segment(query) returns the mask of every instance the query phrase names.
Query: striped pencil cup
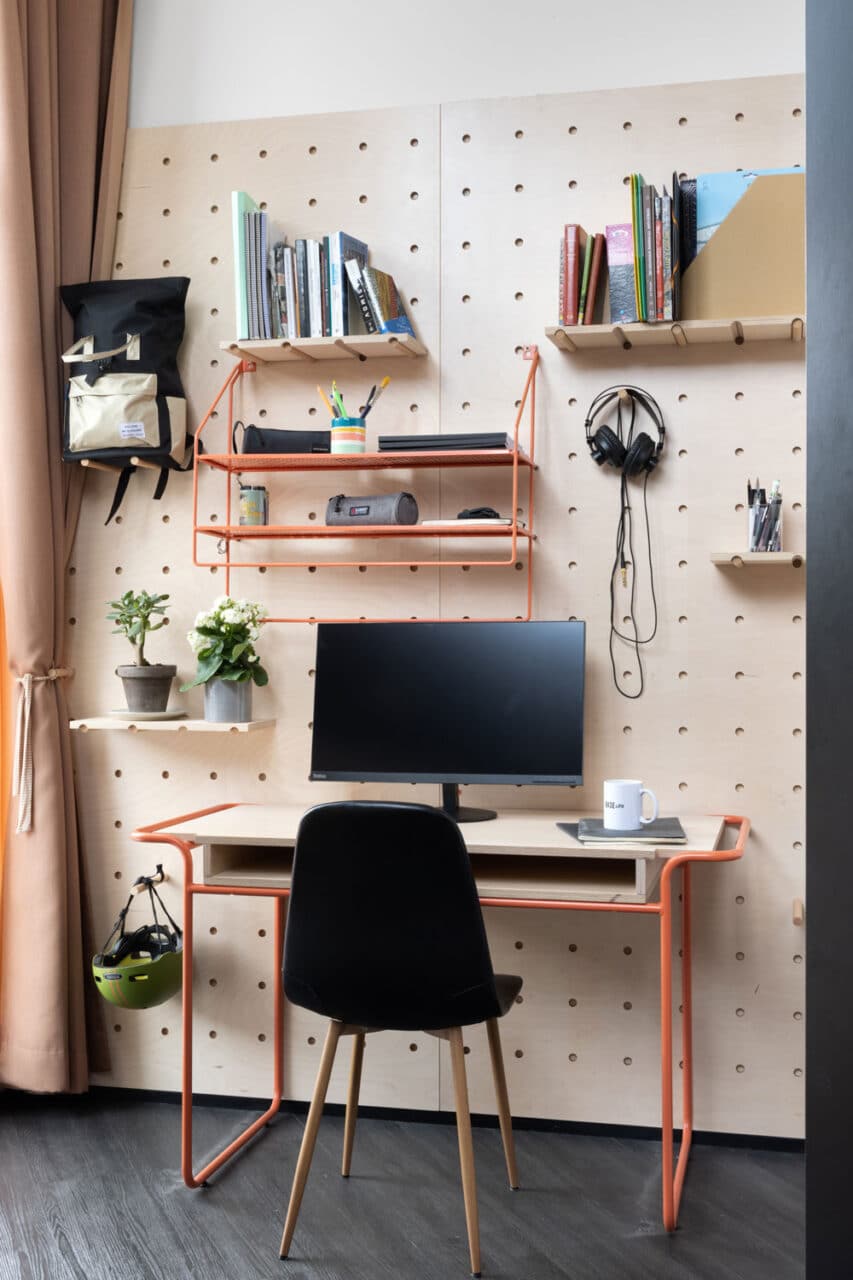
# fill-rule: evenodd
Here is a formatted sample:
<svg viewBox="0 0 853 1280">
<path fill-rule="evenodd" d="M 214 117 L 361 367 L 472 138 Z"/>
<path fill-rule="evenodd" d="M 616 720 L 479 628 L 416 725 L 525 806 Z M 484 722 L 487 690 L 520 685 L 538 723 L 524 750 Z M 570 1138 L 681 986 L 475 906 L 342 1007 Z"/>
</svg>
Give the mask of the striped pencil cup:
<svg viewBox="0 0 853 1280">
<path fill-rule="evenodd" d="M 360 454 L 365 452 L 366 432 L 364 417 L 348 417 L 331 419 L 331 454 Z"/>
</svg>

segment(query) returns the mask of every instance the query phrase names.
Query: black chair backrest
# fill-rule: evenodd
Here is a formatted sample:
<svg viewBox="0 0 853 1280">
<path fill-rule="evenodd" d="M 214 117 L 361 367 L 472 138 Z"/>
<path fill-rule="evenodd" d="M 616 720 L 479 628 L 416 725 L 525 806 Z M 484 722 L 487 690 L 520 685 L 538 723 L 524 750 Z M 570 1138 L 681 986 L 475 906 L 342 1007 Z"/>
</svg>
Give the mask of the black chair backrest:
<svg viewBox="0 0 853 1280">
<path fill-rule="evenodd" d="M 468 854 L 456 823 L 440 810 L 420 805 L 343 801 L 314 807 L 305 814 L 298 829 L 285 944 L 284 987 L 290 1002 L 343 1022 L 385 1029 L 437 1029 L 477 1022 L 499 1015 L 491 959 Z"/>
</svg>

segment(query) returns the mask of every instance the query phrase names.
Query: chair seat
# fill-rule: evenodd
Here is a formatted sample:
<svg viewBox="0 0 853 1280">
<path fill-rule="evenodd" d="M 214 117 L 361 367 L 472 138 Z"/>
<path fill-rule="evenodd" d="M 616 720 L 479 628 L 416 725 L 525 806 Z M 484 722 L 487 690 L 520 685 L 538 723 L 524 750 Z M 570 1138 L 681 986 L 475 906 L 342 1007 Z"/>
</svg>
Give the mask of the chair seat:
<svg viewBox="0 0 853 1280">
<path fill-rule="evenodd" d="M 495 984 L 499 1008 L 499 1016 L 503 1017 L 508 1012 L 522 988 L 523 980 L 521 976 L 501 974 L 494 974 Z"/>
</svg>

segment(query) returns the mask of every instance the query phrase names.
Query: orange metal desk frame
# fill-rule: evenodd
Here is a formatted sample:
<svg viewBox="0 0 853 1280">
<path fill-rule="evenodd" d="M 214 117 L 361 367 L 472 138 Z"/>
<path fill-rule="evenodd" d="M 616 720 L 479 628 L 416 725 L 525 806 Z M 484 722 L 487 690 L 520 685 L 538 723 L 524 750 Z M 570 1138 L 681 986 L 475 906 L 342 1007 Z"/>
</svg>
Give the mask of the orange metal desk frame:
<svg viewBox="0 0 853 1280">
<path fill-rule="evenodd" d="M 283 1022 L 284 998 L 280 972 L 284 938 L 285 904 L 290 888 L 206 884 L 194 880 L 192 851 L 197 843 L 164 830 L 240 805 L 219 805 L 141 828 L 133 833 L 133 839 L 145 843 L 171 845 L 182 853 L 184 874 L 183 891 L 184 921 L 182 1041 L 182 1177 L 188 1188 L 200 1187 L 274 1117 L 280 1106 L 283 1086 Z M 195 895 L 228 895 L 272 898 L 274 906 L 274 1035 L 273 1092 L 270 1107 L 196 1174 L 192 1170 L 192 999 L 193 907 Z M 751 823 L 743 816 L 725 815 L 725 824 L 737 828 L 736 843 L 730 849 L 692 850 L 678 848 L 662 867 L 658 901 L 639 903 L 576 901 L 499 897 L 481 897 L 482 906 L 509 908 L 630 912 L 658 918 L 660 935 L 662 1170 L 662 1219 L 666 1231 L 675 1230 L 693 1133 L 691 864 L 738 860 L 743 854 Z M 681 923 L 683 1106 L 680 1149 L 676 1163 L 674 1148 L 673 1097 L 673 979 L 672 970 L 673 880 L 678 872 L 681 877 L 682 909 Z"/>
</svg>

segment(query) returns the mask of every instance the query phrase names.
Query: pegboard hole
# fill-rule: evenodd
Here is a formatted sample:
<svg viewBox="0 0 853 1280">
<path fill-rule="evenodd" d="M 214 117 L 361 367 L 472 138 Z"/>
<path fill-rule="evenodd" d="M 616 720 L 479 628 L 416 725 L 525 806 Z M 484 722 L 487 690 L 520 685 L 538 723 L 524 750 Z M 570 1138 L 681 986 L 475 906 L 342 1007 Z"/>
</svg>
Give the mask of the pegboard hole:
<svg viewBox="0 0 853 1280">
<path fill-rule="evenodd" d="M 468 187 L 464 187 L 461 192 L 463 197 L 468 197 L 471 193 L 471 189 Z"/>
<path fill-rule="evenodd" d="M 471 246 L 471 242 L 467 240 L 463 241 L 461 246 L 463 250 L 469 250 Z"/>
<path fill-rule="evenodd" d="M 161 1030 L 161 1035 L 166 1036 L 169 1034 L 169 1028 L 167 1027 L 162 1027 Z"/>
<path fill-rule="evenodd" d="M 804 847 L 802 841 L 794 841 L 792 847 L 796 850 L 800 850 Z"/>
<path fill-rule="evenodd" d="M 120 272 L 124 267 L 124 263 L 118 260 L 115 264 L 115 269 Z"/>
<path fill-rule="evenodd" d="M 313 1036 L 309 1036 L 307 1039 L 307 1043 L 310 1047 L 316 1045 L 316 1038 Z"/>
<path fill-rule="evenodd" d="M 794 1011 L 793 1015 L 793 1019 L 797 1021 L 802 1021 L 803 1017 L 802 1011 Z"/>
<path fill-rule="evenodd" d="M 632 732 L 632 725 L 625 725 L 622 730 L 624 735 L 630 735 Z"/>
<path fill-rule="evenodd" d="M 797 964 L 801 964 L 803 960 L 803 956 L 800 954 L 795 954 L 793 957 L 793 963 Z"/>
<path fill-rule="evenodd" d="M 264 783 L 267 779 L 267 774 L 264 772 L 260 772 L 258 775 L 258 780 Z"/>
<path fill-rule="evenodd" d="M 522 247 L 524 243 L 523 238 L 517 237 L 514 241 L 515 247 Z"/>
<path fill-rule="evenodd" d="M 626 956 L 630 956 L 634 949 L 630 946 L 623 947 L 623 952 Z"/>
<path fill-rule="evenodd" d="M 209 158 L 211 162 L 218 162 L 220 156 L 216 153 L 212 153 Z"/>
<path fill-rule="evenodd" d="M 214 255 L 210 259 L 210 264 L 213 265 L 217 265 L 219 261 L 218 257 Z"/>
<path fill-rule="evenodd" d="M 162 211 L 162 217 L 169 217 L 171 214 L 171 208 L 164 208 Z"/>
<path fill-rule="evenodd" d="M 469 401 L 464 401 L 461 406 L 462 410 L 466 411 L 470 409 L 471 405 Z"/>
<path fill-rule="evenodd" d="M 257 985 L 259 990 L 265 990 L 267 985 L 264 980 L 260 980 Z"/>
<path fill-rule="evenodd" d="M 803 1075 L 803 1068 L 793 1068 L 793 1075 L 797 1078 L 801 1078 Z"/>
<path fill-rule="evenodd" d="M 410 141 L 410 147 L 417 147 L 419 144 L 419 140 L 416 138 L 412 138 Z M 367 144 L 362 144 L 362 148 L 365 149 Z"/>
<path fill-rule="evenodd" d="M 514 135 L 517 140 L 523 139 L 524 135 L 523 130 L 519 129 L 520 130 L 516 130 Z"/>
<path fill-rule="evenodd" d="M 687 615 L 679 615 L 678 620 L 679 624 L 684 624 L 688 622 L 688 618 Z"/>
<path fill-rule="evenodd" d="M 568 947 L 569 953 L 575 953 L 578 949 L 578 945 L 575 943 L 571 943 Z"/>
<path fill-rule="evenodd" d="M 122 825 L 122 821 L 118 819 L 117 818 L 114 822 L 114 828 L 117 829 L 121 829 Z"/>
<path fill-rule="evenodd" d="M 365 565 L 359 565 L 357 570 L 361 573 L 366 573 L 367 571 L 367 566 Z M 313 672 L 309 673 L 313 675 Z"/>
<path fill-rule="evenodd" d="M 736 671 L 735 674 L 735 680 L 739 680 L 744 678 L 744 672 L 740 671 Z"/>
<path fill-rule="evenodd" d="M 368 145 L 365 141 L 360 142 L 358 147 L 359 151 L 363 152 L 368 149 Z M 410 145 L 416 145 L 416 141 L 413 139 Z M 316 148 L 314 150 L 316 153 Z"/>
<path fill-rule="evenodd" d="M 122 878 L 122 873 L 119 869 L 114 872 L 114 879 L 119 880 Z"/>
<path fill-rule="evenodd" d="M 568 1056 L 568 1060 L 572 1063 L 577 1062 L 578 1056 L 576 1053 L 570 1053 Z"/>
<path fill-rule="evenodd" d="M 258 930 L 258 935 L 256 935 L 260 938 L 264 938 L 266 935 L 266 930 L 262 928 Z"/>
<path fill-rule="evenodd" d="M 213 1039 L 217 1038 L 217 1034 L 216 1030 L 211 1029 L 208 1034 L 210 1039 Z"/>
<path fill-rule="evenodd" d="M 121 769 L 118 769 L 114 770 L 114 775 L 117 779 L 122 777 L 122 771 Z"/>
<path fill-rule="evenodd" d="M 738 726 L 735 730 L 735 736 L 742 736 L 745 732 L 744 727 Z"/>
<path fill-rule="evenodd" d="M 461 139 L 464 144 L 469 143 L 471 139 L 471 135 L 467 133 L 463 134 Z"/>
<path fill-rule="evenodd" d="M 801 793 L 803 789 L 802 785 L 796 784 L 792 787 L 792 791 L 797 794 Z"/>
<path fill-rule="evenodd" d="M 679 560 L 678 563 L 678 567 L 681 568 L 687 567 L 688 563 L 686 560 Z"/>
<path fill-rule="evenodd" d="M 210 309 L 210 314 L 212 318 L 218 316 L 219 312 L 218 308 L 214 307 Z"/>
<path fill-rule="evenodd" d="M 688 452 L 685 448 L 678 451 L 678 458 L 683 458 L 688 456 Z"/>
<path fill-rule="evenodd" d="M 573 179 L 567 183 L 569 190 L 575 190 L 578 185 L 577 180 Z"/>
<path fill-rule="evenodd" d="M 522 943 L 524 942 L 519 940 L 515 942 L 515 950 L 519 950 L 523 949 L 524 944 Z"/>
<path fill-rule="evenodd" d="M 258 153 L 259 158 L 263 159 L 267 158 L 268 153 L 266 149 L 260 149 Z"/>
<path fill-rule="evenodd" d="M 470 1047 L 466 1045 L 464 1046 L 463 1047 L 463 1053 L 466 1055 L 470 1054 Z"/>
<path fill-rule="evenodd" d="M 678 671 L 678 679 L 682 680 L 688 678 L 688 671 Z"/>
<path fill-rule="evenodd" d="M 745 1014 L 745 1010 L 739 1007 L 735 1011 L 736 1017 L 743 1017 Z"/>
<path fill-rule="evenodd" d="M 739 782 L 735 784 L 735 788 L 736 792 L 742 792 L 745 788 L 745 784 Z"/>
<path fill-rule="evenodd" d="M 210 206 L 210 210 L 211 214 L 216 214 L 219 210 L 219 206 L 215 204 Z"/>
<path fill-rule="evenodd" d="M 682 127 L 686 126 L 688 122 L 688 118 L 685 116 L 681 116 L 678 120 L 678 126 Z"/>
<path fill-rule="evenodd" d="M 799 502 L 794 502 L 792 505 L 792 509 L 795 511 L 800 511 L 802 508 L 802 504 Z"/>
<path fill-rule="evenodd" d="M 744 1064 L 736 1064 L 736 1069 L 735 1067 L 737 1073 L 742 1074 L 745 1072 L 745 1068 Z"/>
<path fill-rule="evenodd" d="M 630 175 L 625 175 L 622 180 L 624 186 L 629 186 L 631 181 Z"/>
<path fill-rule="evenodd" d="M 800 118 L 802 115 L 802 111 L 799 107 L 792 110 L 792 116 L 795 118 Z"/>
<path fill-rule="evenodd" d="M 168 770 L 163 770 L 161 773 L 161 778 L 166 779 L 170 778 L 170 774 Z"/>
<path fill-rule="evenodd" d="M 803 392 L 799 389 L 794 389 L 792 392 L 792 398 L 801 398 Z"/>
<path fill-rule="evenodd" d="M 470 300 L 470 295 L 466 294 L 464 295 L 463 295 L 461 301 L 462 299 L 463 304 L 467 304 Z"/>
<path fill-rule="evenodd" d="M 367 195 L 362 193 L 358 198 L 358 202 L 363 205 L 367 203 L 368 199 Z"/>
<path fill-rule="evenodd" d="M 409 299 L 409 301 L 411 306 L 417 306 L 419 303 L 419 297 L 413 297 Z"/>
<path fill-rule="evenodd" d="M 573 1008 L 577 1006 L 578 1002 L 576 998 L 570 998 L 568 1001 L 569 1006 Z"/>
<path fill-rule="evenodd" d="M 524 296 L 522 291 L 517 291 L 514 295 L 515 301 L 522 301 Z"/>
<path fill-rule="evenodd" d="M 169 268 L 171 265 L 171 261 L 168 259 L 162 259 L 162 268 Z"/>
<path fill-rule="evenodd" d="M 678 727 L 678 733 L 681 737 L 688 733 L 688 727 L 683 725 Z"/>
<path fill-rule="evenodd" d="M 744 121 L 744 113 L 740 112 L 735 114 L 734 120 L 739 123 Z"/>
<path fill-rule="evenodd" d="M 792 730 L 792 734 L 794 737 L 798 737 L 802 736 L 802 732 L 803 732 L 801 728 L 795 728 Z"/>
<path fill-rule="evenodd" d="M 76 617 L 70 617 L 68 620 L 70 626 L 75 626 L 77 621 Z"/>
<path fill-rule="evenodd" d="M 213 988 L 217 987 L 219 981 L 215 978 L 209 978 L 209 987 Z"/>
<path fill-rule="evenodd" d="M 744 895 L 736 895 L 735 899 L 736 905 L 743 905 L 745 900 Z"/>
<path fill-rule="evenodd" d="M 744 615 L 736 615 L 734 620 L 736 624 L 742 624 L 744 621 Z"/>
<path fill-rule="evenodd" d="M 266 1037 L 265 1033 L 259 1033 L 257 1037 L 258 1041 L 262 1043 L 266 1041 Z"/>
<path fill-rule="evenodd" d="M 414 254 L 419 251 L 419 246 L 416 244 L 410 244 L 410 252 Z"/>
<path fill-rule="evenodd" d="M 633 1060 L 631 1057 L 626 1056 L 623 1060 L 623 1064 L 628 1067 L 632 1066 Z"/>
<path fill-rule="evenodd" d="M 740 962 L 744 960 L 745 956 L 745 952 L 739 951 L 735 953 L 735 959 Z"/>
<path fill-rule="evenodd" d="M 734 451 L 735 456 L 738 457 L 742 456 L 745 450 L 741 447 L 737 447 Z"/>
<path fill-rule="evenodd" d="M 209 934 L 214 937 L 218 932 L 217 926 L 211 926 L 209 929 Z"/>
<path fill-rule="evenodd" d="M 802 448 L 799 446 L 794 446 L 792 449 L 792 454 L 796 456 L 802 454 Z"/>
<path fill-rule="evenodd" d="M 519 183 L 515 185 L 514 190 L 517 194 L 523 192 L 524 188 L 523 184 Z"/>
<path fill-rule="evenodd" d="M 316 207 L 317 203 L 316 197 L 310 197 L 308 201 L 308 205 L 312 208 Z"/>
<path fill-rule="evenodd" d="M 517 1059 L 521 1059 L 524 1055 L 524 1051 L 520 1049 L 516 1049 L 514 1055 Z"/>
</svg>

